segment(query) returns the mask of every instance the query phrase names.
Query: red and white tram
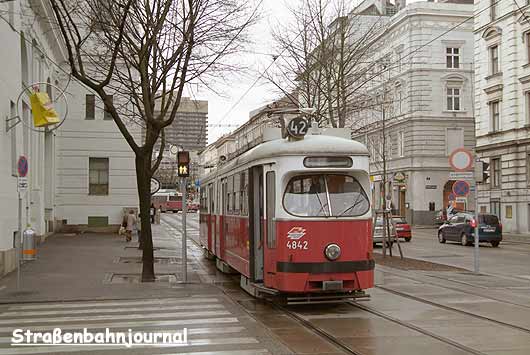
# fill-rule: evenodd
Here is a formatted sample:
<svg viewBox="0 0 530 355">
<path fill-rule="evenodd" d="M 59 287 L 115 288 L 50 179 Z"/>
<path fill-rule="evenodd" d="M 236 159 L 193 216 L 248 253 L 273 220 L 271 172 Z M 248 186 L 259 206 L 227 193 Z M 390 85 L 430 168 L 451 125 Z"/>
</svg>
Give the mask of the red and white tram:
<svg viewBox="0 0 530 355">
<path fill-rule="evenodd" d="M 374 286 L 374 270 L 369 172 L 369 153 L 364 144 L 337 136 L 309 134 L 302 140 L 277 139 L 263 143 L 229 161 L 201 179 L 200 242 L 211 256 L 215 256 L 219 268 L 229 266 L 241 274 L 241 286 L 256 296 L 266 293 L 283 294 L 294 299 L 328 299 L 334 297 L 363 297 L 363 291 Z"/>
</svg>

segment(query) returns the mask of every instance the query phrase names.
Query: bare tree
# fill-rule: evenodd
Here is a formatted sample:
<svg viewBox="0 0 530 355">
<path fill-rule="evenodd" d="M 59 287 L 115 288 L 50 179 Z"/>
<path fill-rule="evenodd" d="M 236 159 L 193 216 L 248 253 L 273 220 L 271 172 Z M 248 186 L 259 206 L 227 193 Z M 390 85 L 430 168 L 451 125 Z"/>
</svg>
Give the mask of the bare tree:
<svg viewBox="0 0 530 355">
<path fill-rule="evenodd" d="M 256 20 L 256 10 L 252 11 L 248 2 L 240 0 L 50 0 L 61 33 L 66 45 L 71 74 L 100 97 L 119 130 L 135 154 L 135 163 L 142 224 L 141 238 L 143 251 L 142 281 L 155 281 L 152 235 L 148 212 L 150 204 L 150 179 L 159 167 L 165 146 L 164 129 L 174 121 L 186 85 L 191 82 L 207 83 L 216 73 L 231 68 L 224 59 L 239 50 L 246 40 L 244 31 Z M 161 142 L 158 156 L 153 156 L 155 143 L 160 138 Z"/>
<path fill-rule="evenodd" d="M 290 9 L 294 22 L 280 25 L 275 31 L 274 38 L 279 51 L 286 53 L 277 61 L 276 72 L 269 75 L 269 80 L 284 93 L 295 91 L 299 93 L 301 103 L 316 109 L 315 117 L 320 125 L 329 125 L 333 127 L 345 127 L 350 113 L 365 101 L 366 97 L 363 86 L 374 77 L 366 63 L 373 61 L 371 57 L 376 37 L 386 28 L 387 18 L 382 16 L 367 16 L 356 13 L 347 8 L 349 2 L 342 0 L 304 0 L 300 6 Z"/>
</svg>

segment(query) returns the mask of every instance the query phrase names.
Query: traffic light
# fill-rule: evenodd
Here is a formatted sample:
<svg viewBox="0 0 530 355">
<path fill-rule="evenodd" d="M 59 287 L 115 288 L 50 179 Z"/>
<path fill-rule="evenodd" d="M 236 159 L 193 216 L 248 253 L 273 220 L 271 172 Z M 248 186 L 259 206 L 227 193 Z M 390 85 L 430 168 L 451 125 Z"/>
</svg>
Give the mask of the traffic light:
<svg viewBox="0 0 530 355">
<path fill-rule="evenodd" d="M 179 151 L 177 157 L 178 164 L 177 170 L 179 178 L 180 177 L 188 177 L 190 174 L 189 169 L 190 165 L 190 161 L 189 152 L 187 151 Z"/>
<path fill-rule="evenodd" d="M 478 183 L 486 183 L 490 176 L 489 167 L 490 164 L 479 160 L 475 162 L 475 181 Z"/>
</svg>

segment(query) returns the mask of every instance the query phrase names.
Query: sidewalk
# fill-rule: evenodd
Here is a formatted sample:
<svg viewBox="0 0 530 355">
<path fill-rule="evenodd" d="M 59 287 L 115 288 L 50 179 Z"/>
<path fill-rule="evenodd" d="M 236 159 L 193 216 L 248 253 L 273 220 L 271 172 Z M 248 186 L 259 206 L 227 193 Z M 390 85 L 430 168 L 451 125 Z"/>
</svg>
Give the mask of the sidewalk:
<svg viewBox="0 0 530 355">
<path fill-rule="evenodd" d="M 157 297 L 188 297 L 195 294 L 216 294 L 222 291 L 211 283 L 203 283 L 204 276 L 208 275 L 209 279 L 224 278 L 214 268 L 206 269 L 197 262 L 202 257 L 201 250 L 190 242 L 188 244 L 188 283 L 184 284 L 177 282 L 182 279 L 181 270 L 181 249 L 180 240 L 173 232 L 159 225 L 153 225 L 154 246 L 161 248 L 155 251 L 155 258 L 160 258 L 161 263 L 155 263 L 155 273 L 159 276 L 166 273 L 171 276 L 163 276 L 161 281 L 153 283 L 141 283 L 137 280 L 141 272 L 141 250 L 137 249 L 136 237 L 132 243 L 126 243 L 123 237 L 110 234 L 58 234 L 49 238 L 39 247 L 37 260 L 25 263 L 21 269 L 21 288 L 17 292 L 17 271 L 12 272 L 0 280 L 0 303 L 52 301 L 140 298 Z"/>
</svg>

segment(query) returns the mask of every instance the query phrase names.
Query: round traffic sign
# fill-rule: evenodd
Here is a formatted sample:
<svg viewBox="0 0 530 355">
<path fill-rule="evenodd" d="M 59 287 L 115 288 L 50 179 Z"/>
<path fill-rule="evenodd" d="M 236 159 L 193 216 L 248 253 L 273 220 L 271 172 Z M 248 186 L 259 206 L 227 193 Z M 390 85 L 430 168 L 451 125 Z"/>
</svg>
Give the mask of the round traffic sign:
<svg viewBox="0 0 530 355">
<path fill-rule="evenodd" d="M 449 162 L 452 168 L 456 171 L 466 171 L 470 169 L 472 165 L 473 159 L 471 152 L 466 149 L 462 148 L 458 148 L 451 153 L 449 158 Z"/>
<path fill-rule="evenodd" d="M 24 156 L 20 156 L 17 163 L 17 168 L 19 177 L 24 177 L 27 175 L 29 167 L 28 161 L 26 157 Z"/>
<path fill-rule="evenodd" d="M 454 193 L 450 193 L 448 197 L 448 200 L 451 201 L 455 201 L 456 199 L 456 197 Z"/>
<path fill-rule="evenodd" d="M 453 184 L 452 190 L 455 195 L 455 196 L 459 196 L 463 197 L 468 196 L 468 195 L 470 191 L 470 185 L 467 181 L 461 180 L 457 181 Z"/>
<path fill-rule="evenodd" d="M 151 178 L 151 185 L 150 190 L 152 195 L 159 191 L 161 186 L 160 181 L 155 178 Z"/>
<path fill-rule="evenodd" d="M 296 138 L 301 138 L 306 135 L 308 131 L 309 125 L 308 121 L 305 118 L 301 117 L 296 117 L 290 121 L 287 126 L 287 132 L 291 137 Z"/>
</svg>

